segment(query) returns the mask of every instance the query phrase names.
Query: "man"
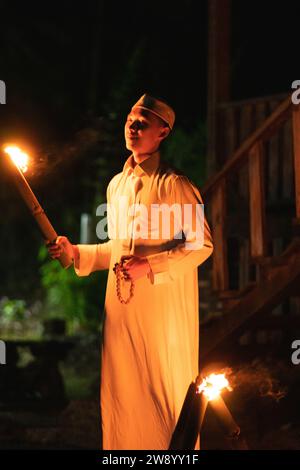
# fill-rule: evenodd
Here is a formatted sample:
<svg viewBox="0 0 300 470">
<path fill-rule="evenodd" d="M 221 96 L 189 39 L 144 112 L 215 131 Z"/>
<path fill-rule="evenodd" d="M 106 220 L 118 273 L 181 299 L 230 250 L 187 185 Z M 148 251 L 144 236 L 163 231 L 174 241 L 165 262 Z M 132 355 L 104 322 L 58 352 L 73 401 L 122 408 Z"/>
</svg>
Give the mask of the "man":
<svg viewBox="0 0 300 470">
<path fill-rule="evenodd" d="M 197 267 L 209 257 L 213 249 L 210 231 L 206 219 L 202 217 L 203 229 L 201 238 L 198 224 L 194 229 L 197 216 L 195 209 L 201 207 L 202 201 L 198 190 L 187 178 L 164 166 L 160 160 L 159 146 L 173 128 L 175 117 L 174 111 L 167 104 L 144 94 L 131 109 L 125 125 L 125 136 L 126 146 L 132 153 L 125 163 L 123 170 L 112 179 L 107 190 L 107 199 L 112 212 L 110 219 L 113 235 L 108 242 L 92 245 L 72 245 L 66 237 L 59 237 L 55 246 L 48 249 L 53 257 L 58 257 L 64 249 L 73 257 L 76 273 L 81 277 L 99 269 L 109 269 L 105 306 L 106 311 L 102 352 L 101 407 L 104 449 L 167 449 L 179 415 L 188 387 L 198 374 L 198 294 Z M 166 220 L 166 216 L 151 211 L 159 207 L 172 208 L 169 212 L 169 225 L 162 227 Z M 127 282 L 114 265 L 122 261 L 130 277 Z M 186 210 L 192 217 L 184 217 L 186 207 L 193 210 Z M 135 288 L 130 290 L 130 278 Z M 166 228 L 170 229 L 166 236 L 163 232 Z"/>
</svg>

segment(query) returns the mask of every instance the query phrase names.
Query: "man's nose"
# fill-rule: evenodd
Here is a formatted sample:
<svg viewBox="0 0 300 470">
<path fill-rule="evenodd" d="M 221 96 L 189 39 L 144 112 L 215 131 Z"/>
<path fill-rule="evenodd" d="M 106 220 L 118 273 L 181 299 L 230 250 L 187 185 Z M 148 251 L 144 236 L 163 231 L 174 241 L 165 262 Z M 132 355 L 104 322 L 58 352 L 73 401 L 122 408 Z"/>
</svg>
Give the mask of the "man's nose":
<svg viewBox="0 0 300 470">
<path fill-rule="evenodd" d="M 129 129 L 133 131 L 137 131 L 139 129 L 138 124 L 138 122 L 137 121 L 133 121 L 129 126 Z"/>
</svg>

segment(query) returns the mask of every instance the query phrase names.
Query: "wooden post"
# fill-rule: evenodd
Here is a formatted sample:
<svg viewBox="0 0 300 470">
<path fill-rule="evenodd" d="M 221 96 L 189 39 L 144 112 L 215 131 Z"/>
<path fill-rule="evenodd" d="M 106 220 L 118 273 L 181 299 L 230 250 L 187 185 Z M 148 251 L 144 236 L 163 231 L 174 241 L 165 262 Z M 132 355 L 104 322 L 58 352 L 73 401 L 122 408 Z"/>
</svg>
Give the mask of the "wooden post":
<svg viewBox="0 0 300 470">
<path fill-rule="evenodd" d="M 293 191 L 293 179 L 294 175 L 293 168 L 293 160 L 292 137 L 292 123 L 290 118 L 283 126 L 283 140 L 281 152 L 281 158 L 283 158 L 282 191 L 282 195 L 285 200 L 293 200 L 294 196 Z"/>
<path fill-rule="evenodd" d="M 243 105 L 240 110 L 241 111 L 240 118 L 240 133 L 239 137 L 240 141 L 240 144 L 247 139 L 253 130 L 253 118 L 252 120 L 253 112 L 253 105 L 249 104 L 247 105 Z M 249 191 L 248 187 L 247 166 L 245 165 L 240 168 L 239 173 L 239 193 L 244 199 L 248 198 Z"/>
<path fill-rule="evenodd" d="M 227 248 L 227 242 L 225 230 L 226 206 L 225 197 L 226 183 L 224 178 L 214 190 L 212 197 L 211 209 L 212 213 L 213 241 L 214 240 L 213 269 L 213 286 L 214 290 L 228 290 L 228 271 Z"/>
<path fill-rule="evenodd" d="M 266 249 L 265 210 L 264 172 L 263 169 L 263 146 L 262 142 L 259 142 L 254 145 L 249 154 L 249 186 L 250 196 L 249 200 L 250 206 L 250 230 L 251 248 L 250 250 L 252 258 L 255 258 L 265 256 Z"/>
<path fill-rule="evenodd" d="M 268 165 L 268 195 L 267 200 L 271 202 L 277 202 L 280 194 L 280 187 L 282 183 L 282 175 L 280 171 L 279 152 L 280 152 L 279 143 L 279 129 L 275 134 L 271 136 L 269 142 Z M 280 104 L 278 100 L 272 100 L 270 103 L 270 108 L 271 114 Z"/>
<path fill-rule="evenodd" d="M 295 190 L 296 212 L 296 217 L 300 222 L 300 109 L 299 105 L 295 105 L 293 109 L 293 132 L 294 154 L 294 160 L 295 182 Z"/>
<path fill-rule="evenodd" d="M 237 135 L 237 126 L 236 107 L 232 106 L 225 109 L 224 110 L 224 125 L 226 133 L 226 147 L 227 157 L 231 159 L 231 157 L 238 146 Z"/>
<path fill-rule="evenodd" d="M 217 170 L 220 157 L 218 143 L 219 139 L 218 126 L 218 111 L 217 107 L 220 102 L 229 100 L 230 88 L 230 10 L 231 0 L 209 0 L 208 5 L 208 22 L 209 24 L 208 31 L 208 100 L 207 106 L 208 122 L 207 176 L 211 175 Z"/>
</svg>

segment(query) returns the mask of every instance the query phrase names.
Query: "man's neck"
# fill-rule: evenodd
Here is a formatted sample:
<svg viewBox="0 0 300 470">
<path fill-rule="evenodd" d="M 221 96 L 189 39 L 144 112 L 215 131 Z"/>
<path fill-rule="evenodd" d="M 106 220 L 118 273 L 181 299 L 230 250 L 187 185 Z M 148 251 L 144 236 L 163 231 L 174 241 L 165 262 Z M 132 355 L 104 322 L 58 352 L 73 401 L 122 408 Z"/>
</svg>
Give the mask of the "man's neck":
<svg viewBox="0 0 300 470">
<path fill-rule="evenodd" d="M 133 152 L 133 156 L 135 164 L 140 164 L 145 160 L 149 158 L 155 153 L 159 150 L 157 148 L 155 151 L 148 153 L 139 153 Z"/>
</svg>

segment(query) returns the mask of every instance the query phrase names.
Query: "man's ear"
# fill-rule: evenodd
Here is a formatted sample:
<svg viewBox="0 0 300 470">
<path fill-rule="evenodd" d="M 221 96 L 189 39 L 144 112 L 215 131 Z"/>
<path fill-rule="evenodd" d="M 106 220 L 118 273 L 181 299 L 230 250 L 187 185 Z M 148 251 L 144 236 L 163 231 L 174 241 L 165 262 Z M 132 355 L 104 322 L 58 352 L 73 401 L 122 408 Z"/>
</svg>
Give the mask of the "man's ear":
<svg viewBox="0 0 300 470">
<path fill-rule="evenodd" d="M 162 140 L 166 138 L 169 134 L 170 132 L 170 128 L 166 126 L 167 127 L 163 127 L 159 135 L 159 136 L 161 139 Z"/>
</svg>

